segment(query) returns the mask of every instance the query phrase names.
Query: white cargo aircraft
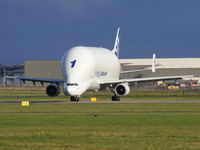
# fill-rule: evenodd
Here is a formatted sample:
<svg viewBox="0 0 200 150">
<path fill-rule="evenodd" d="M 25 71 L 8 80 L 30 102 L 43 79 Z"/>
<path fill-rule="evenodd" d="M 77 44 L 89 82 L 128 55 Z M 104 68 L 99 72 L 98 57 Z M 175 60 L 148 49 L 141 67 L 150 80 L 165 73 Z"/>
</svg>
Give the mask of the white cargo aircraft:
<svg viewBox="0 0 200 150">
<path fill-rule="evenodd" d="M 60 85 L 63 84 L 64 94 L 71 97 L 71 101 L 79 101 L 79 97 L 86 91 L 99 91 L 99 90 L 108 88 L 115 94 L 112 97 L 112 101 L 119 101 L 121 96 L 127 95 L 130 91 L 129 83 L 134 82 L 141 82 L 156 81 L 165 80 L 180 79 L 188 77 L 195 77 L 190 75 L 186 76 L 168 76 L 158 77 L 140 78 L 124 79 L 120 79 L 120 74 L 123 73 L 135 72 L 145 70 L 151 68 L 147 68 L 140 70 L 121 71 L 121 66 L 118 58 L 119 56 L 119 28 L 118 28 L 115 42 L 113 50 L 105 49 L 107 48 L 91 47 L 78 46 L 72 48 L 63 55 L 61 62 L 61 69 L 63 76 L 63 80 L 51 79 L 32 78 L 26 77 L 16 77 L 6 76 L 5 78 L 15 79 L 19 79 L 23 81 L 32 81 L 35 85 L 35 82 L 39 82 L 43 85 L 44 82 L 47 82 L 51 84 L 46 88 L 46 93 L 50 96 L 58 96 L 60 92 Z M 152 72 L 155 72 L 155 54 L 153 56 Z"/>
</svg>

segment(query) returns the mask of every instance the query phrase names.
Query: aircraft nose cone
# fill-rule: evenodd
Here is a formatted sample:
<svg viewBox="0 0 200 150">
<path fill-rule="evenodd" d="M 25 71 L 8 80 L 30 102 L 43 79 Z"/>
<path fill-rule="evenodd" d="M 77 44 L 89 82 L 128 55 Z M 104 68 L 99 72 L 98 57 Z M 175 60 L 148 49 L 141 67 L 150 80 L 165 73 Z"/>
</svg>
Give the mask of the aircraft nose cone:
<svg viewBox="0 0 200 150">
<path fill-rule="evenodd" d="M 72 96 L 78 96 L 82 94 L 80 92 L 77 88 L 73 87 L 68 87 L 65 89 L 65 93 L 66 91 L 67 95 Z"/>
</svg>

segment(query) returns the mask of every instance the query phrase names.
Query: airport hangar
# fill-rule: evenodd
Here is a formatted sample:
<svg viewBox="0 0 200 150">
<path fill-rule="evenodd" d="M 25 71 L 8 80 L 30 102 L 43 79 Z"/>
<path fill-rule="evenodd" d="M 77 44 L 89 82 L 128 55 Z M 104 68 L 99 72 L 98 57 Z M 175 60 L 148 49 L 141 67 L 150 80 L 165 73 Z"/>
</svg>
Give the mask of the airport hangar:
<svg viewBox="0 0 200 150">
<path fill-rule="evenodd" d="M 156 59 L 156 72 L 154 73 L 153 74 L 151 70 L 147 70 L 139 72 L 129 73 L 123 74 L 122 73 L 121 78 L 132 78 L 147 77 L 164 76 L 185 75 L 196 75 L 200 77 L 200 58 L 158 58 L 160 59 Z M 60 60 L 26 60 L 24 63 L 24 76 L 26 77 L 43 78 L 47 78 L 62 79 L 62 74 L 60 68 Z M 147 68 L 152 66 L 152 59 L 146 59 L 120 59 L 121 66 L 123 71 L 128 70 L 135 70 Z M 28 81 L 27 80 L 26 85 L 31 86 L 33 85 L 33 83 Z M 200 81 L 200 78 L 195 78 L 192 80 Z M 35 85 L 40 85 L 40 82 Z M 189 80 L 191 79 L 187 79 L 185 80 Z"/>
</svg>

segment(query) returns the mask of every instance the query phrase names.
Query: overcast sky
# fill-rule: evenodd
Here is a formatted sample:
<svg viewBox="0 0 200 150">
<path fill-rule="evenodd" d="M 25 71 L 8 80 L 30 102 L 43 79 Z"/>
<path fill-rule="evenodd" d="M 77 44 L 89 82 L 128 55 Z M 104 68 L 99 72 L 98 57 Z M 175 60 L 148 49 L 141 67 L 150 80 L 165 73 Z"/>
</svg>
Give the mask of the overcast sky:
<svg viewBox="0 0 200 150">
<path fill-rule="evenodd" d="M 152 53 L 156 53 L 158 57 L 200 57 L 200 0 L 0 0 L 0 62 L 7 63 L 23 63 L 23 60 L 30 59 L 60 59 L 65 51 L 69 50 L 71 47 L 79 45 L 90 46 L 99 46 L 111 49 L 113 48 L 116 31 L 118 26 L 121 28 L 120 35 L 121 40 L 120 53 L 120 58 L 144 58 L 151 57 Z"/>
</svg>

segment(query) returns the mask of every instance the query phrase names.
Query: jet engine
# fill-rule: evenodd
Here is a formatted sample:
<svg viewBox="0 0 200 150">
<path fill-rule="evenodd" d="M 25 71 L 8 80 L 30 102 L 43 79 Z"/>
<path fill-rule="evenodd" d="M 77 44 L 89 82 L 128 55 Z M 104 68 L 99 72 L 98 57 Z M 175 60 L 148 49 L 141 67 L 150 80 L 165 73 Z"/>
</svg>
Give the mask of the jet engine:
<svg viewBox="0 0 200 150">
<path fill-rule="evenodd" d="M 60 87 L 56 84 L 51 84 L 47 86 L 46 91 L 47 95 L 53 97 L 58 96 L 60 93 Z"/>
<path fill-rule="evenodd" d="M 119 84 L 116 86 L 114 91 L 117 96 L 123 96 L 127 95 L 130 91 L 130 87 L 129 87 L 128 83 L 122 83 L 120 84 Z"/>
</svg>

